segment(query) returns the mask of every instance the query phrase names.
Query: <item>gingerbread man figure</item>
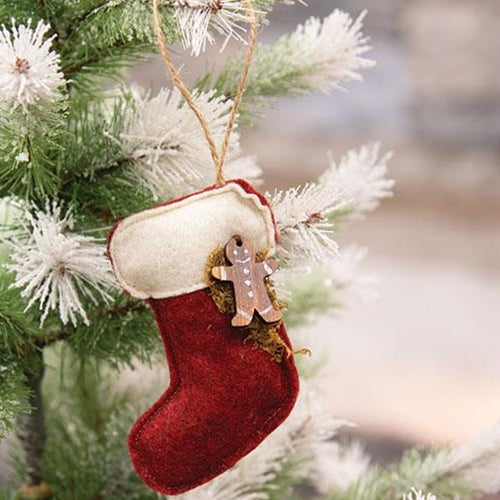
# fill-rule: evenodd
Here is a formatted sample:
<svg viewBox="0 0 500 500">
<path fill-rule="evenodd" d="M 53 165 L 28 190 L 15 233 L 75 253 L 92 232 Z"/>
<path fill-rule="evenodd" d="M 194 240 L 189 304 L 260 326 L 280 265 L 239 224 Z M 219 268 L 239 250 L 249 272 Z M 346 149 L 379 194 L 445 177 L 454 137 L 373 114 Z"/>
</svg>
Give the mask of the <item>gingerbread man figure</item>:
<svg viewBox="0 0 500 500">
<path fill-rule="evenodd" d="M 212 268 L 212 275 L 219 280 L 233 282 L 237 312 L 231 321 L 232 326 L 246 326 L 250 324 L 256 310 L 262 319 L 268 323 L 279 321 L 282 317 L 281 311 L 274 308 L 265 285 L 264 279 L 275 271 L 278 266 L 275 260 L 270 259 L 259 263 L 255 262 L 256 255 L 252 242 L 245 238 L 236 235 L 228 243 L 225 250 L 227 259 L 231 262 L 232 266 L 221 266 Z"/>
</svg>

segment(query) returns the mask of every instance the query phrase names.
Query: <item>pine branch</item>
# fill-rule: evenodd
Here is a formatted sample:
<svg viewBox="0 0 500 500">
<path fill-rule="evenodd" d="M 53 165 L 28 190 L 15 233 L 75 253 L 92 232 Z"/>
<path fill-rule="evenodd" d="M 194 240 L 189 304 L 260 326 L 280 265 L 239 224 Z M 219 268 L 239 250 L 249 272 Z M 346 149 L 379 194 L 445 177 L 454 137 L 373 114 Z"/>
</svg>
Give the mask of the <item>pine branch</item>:
<svg viewBox="0 0 500 500">
<path fill-rule="evenodd" d="M 426 494 L 422 491 L 415 488 L 412 488 L 410 492 L 404 495 L 403 500 L 437 500 L 436 496 L 431 493 Z"/>
<path fill-rule="evenodd" d="M 118 97 L 108 94 L 101 100 L 90 101 L 83 99 L 74 100 L 68 124 L 68 133 L 62 148 L 58 163 L 64 166 L 64 177 L 59 196 L 78 213 L 85 229 L 113 224 L 116 220 L 152 204 L 152 197 L 124 172 L 128 167 L 119 138 L 126 124 L 125 112 L 131 106 L 128 91 L 123 91 Z"/>
<path fill-rule="evenodd" d="M 280 288 L 284 288 L 291 296 L 287 299 L 288 308 L 284 312 L 284 318 L 287 325 L 291 328 L 297 328 L 311 323 L 319 316 L 340 307 L 340 303 L 336 301 L 334 296 L 326 285 L 325 271 L 316 269 L 305 275 L 302 273 L 296 275 L 282 276 L 279 279 Z"/>
<path fill-rule="evenodd" d="M 68 133 L 65 139 L 58 162 L 65 166 L 62 193 L 63 197 L 71 188 L 72 182 L 84 182 L 116 167 L 125 160 L 120 145 L 117 139 L 125 126 L 125 112 L 130 103 L 127 94 L 120 94 L 120 98 L 114 98 L 112 94 L 108 94 L 102 99 L 73 99 L 69 114 L 67 126 Z"/>
<path fill-rule="evenodd" d="M 104 224 L 110 227 L 115 221 L 151 206 L 154 202 L 150 194 L 146 192 L 132 179 L 124 173 L 125 165 L 122 165 L 103 173 L 97 173 L 90 178 L 78 178 L 68 185 L 68 190 L 63 193 L 66 200 L 71 200 L 73 206 L 77 207 L 80 214 L 89 222 L 94 221 L 98 224 Z"/>
<path fill-rule="evenodd" d="M 21 231 L 10 239 L 11 261 L 7 267 L 14 275 L 14 286 L 21 290 L 21 297 L 27 300 L 27 309 L 36 306 L 41 315 L 39 323 L 42 327 L 51 312 L 55 312 L 63 325 L 70 322 L 75 326 L 79 320 L 88 325 L 88 317 L 83 303 L 89 303 L 95 306 L 101 303 L 110 303 L 111 299 L 110 291 L 117 285 L 109 261 L 105 255 L 105 245 L 95 237 L 76 233 L 72 230 L 74 223 L 73 212 L 54 201 L 50 205 L 47 201 L 44 209 L 31 206 L 26 207 L 20 222 Z"/>
<path fill-rule="evenodd" d="M 214 179 L 213 161 L 203 132 L 191 109 L 178 91 L 163 89 L 155 95 L 132 93 L 132 101 L 125 118 L 126 125 L 122 133 L 116 136 L 116 141 L 121 144 L 128 166 L 125 174 L 148 190 L 155 199 L 172 199 L 197 190 L 211 184 Z M 221 145 L 227 126 L 227 122 L 233 102 L 213 97 L 213 92 L 195 94 L 194 98 L 204 115 L 216 144 Z M 239 152 L 239 134 L 234 130 L 229 143 L 228 158 L 234 158 Z"/>
<path fill-rule="evenodd" d="M 472 500 L 481 494 L 496 492 L 500 487 L 500 481 L 498 477 L 498 465 L 500 458 L 500 425 L 468 443 L 426 451 L 415 449 L 406 453 L 400 463 L 385 469 L 378 467 L 372 468 L 369 473 L 344 491 L 331 493 L 330 500 L 384 500 L 388 498 L 407 499 L 411 488 L 431 492 L 441 500 Z"/>
<path fill-rule="evenodd" d="M 376 208 L 382 199 L 391 196 L 394 181 L 387 178 L 387 163 L 391 156 L 387 154 L 379 157 L 379 144 L 372 144 L 363 147 L 358 151 L 351 151 L 342 158 L 338 166 L 332 161 L 330 166 L 318 180 L 301 187 L 291 188 L 285 191 L 276 191 L 273 196 L 269 195 L 274 210 L 281 239 L 277 254 L 292 266 L 319 264 L 338 257 L 338 246 L 333 237 L 334 232 L 341 223 L 362 217 L 368 212 Z"/>
<path fill-rule="evenodd" d="M 392 152 L 381 154 L 380 143 L 376 142 L 363 146 L 357 150 L 351 150 L 341 158 L 338 164 L 331 158 L 330 167 L 320 176 L 319 181 L 324 186 L 334 186 L 343 200 L 338 209 L 329 215 L 330 220 L 337 223 L 343 223 L 361 219 L 377 208 L 382 200 L 392 197 L 392 190 L 396 181 L 388 177 L 388 164 L 392 158 Z"/>
<path fill-rule="evenodd" d="M 66 344 L 72 351 L 77 359 L 83 363 L 87 360 L 92 359 L 105 362 L 116 370 L 126 366 L 133 367 L 138 360 L 147 363 L 157 354 L 161 352 L 161 344 L 153 315 L 147 306 L 142 302 L 137 302 L 121 294 L 116 299 L 112 307 L 96 309 L 90 312 L 90 325 L 68 329 L 68 335 Z"/>
<path fill-rule="evenodd" d="M 64 34 L 65 38 L 70 38 L 81 26 L 84 23 L 94 15 L 101 9 L 110 2 L 107 0 L 84 0 L 79 2 L 78 8 L 74 8 L 73 13 Z M 69 5 L 65 5 L 65 10 L 69 10 Z"/>
<path fill-rule="evenodd" d="M 42 110 L 34 110 L 27 116 L 21 111 L 17 111 L 4 118 L 0 125 L 0 151 L 1 155 L 0 164 L 0 197 L 15 195 L 22 199 L 43 200 L 47 196 L 53 195 L 58 191 L 60 167 L 56 161 L 56 157 L 60 151 L 62 139 L 65 133 L 63 129 L 64 114 L 57 107 L 46 107 Z"/>
<path fill-rule="evenodd" d="M 41 484 L 43 476 L 42 457 L 44 452 L 46 436 L 45 419 L 41 388 L 44 372 L 43 351 L 35 351 L 32 356 L 29 371 L 25 373 L 26 380 L 25 384 L 29 392 L 29 397 L 28 402 L 30 409 L 19 414 L 16 420 L 16 432 L 24 452 L 26 468 L 24 482 L 25 486 L 37 486 Z"/>
<path fill-rule="evenodd" d="M 117 83 L 121 83 L 125 82 L 122 70 L 149 59 L 150 55 L 145 54 L 155 52 L 155 47 L 149 44 L 143 44 L 137 43 L 132 46 L 128 43 L 121 41 L 117 41 L 112 45 L 107 47 L 97 53 L 91 54 L 77 61 L 72 62 L 63 68 L 64 73 L 69 79 L 69 87 L 81 94 L 90 95 L 97 95 L 101 90 L 103 82 L 105 79 L 113 80 Z"/>
<path fill-rule="evenodd" d="M 360 70 L 372 67 L 374 63 L 362 56 L 371 48 L 367 45 L 368 39 L 361 34 L 363 15 L 354 21 L 346 13 L 336 10 L 322 21 L 316 18 L 311 18 L 303 25 L 299 25 L 294 33 L 282 37 L 272 46 L 259 45 L 251 68 L 245 96 L 247 103 L 263 104 L 262 98 L 272 98 L 280 96 L 296 96 L 318 91 L 325 92 L 340 88 L 347 82 L 361 80 Z M 235 94 L 238 84 L 243 55 L 229 62 L 212 85 L 219 94 L 231 99 Z M 208 75 L 198 81 L 197 86 L 205 90 L 211 86 L 212 78 Z"/>
<path fill-rule="evenodd" d="M 105 367 L 89 361 L 83 366 L 71 358 L 69 362 L 61 366 L 62 373 L 53 373 L 47 388 L 46 400 L 48 404 L 48 441 L 44 460 L 46 481 L 54 488 L 55 498 L 71 498 L 77 500 L 102 500 L 110 498 L 114 500 L 160 500 L 160 495 L 154 492 L 141 482 L 132 467 L 127 450 L 127 436 L 134 419 L 142 408 L 142 398 L 125 389 L 117 390 L 116 385 L 110 382 L 116 378 L 116 373 L 110 373 Z M 59 366 L 58 360 L 59 352 L 53 352 L 54 359 L 52 364 Z M 74 423 L 70 430 L 68 422 Z"/>
<path fill-rule="evenodd" d="M 25 383 L 25 377 L 19 365 L 19 361 L 13 356 L 7 356 L 3 352 L 0 361 L 0 442 L 7 432 L 14 428 L 14 422 L 16 417 L 19 413 L 29 411 L 29 407 L 28 400 L 29 392 Z"/>
<path fill-rule="evenodd" d="M 59 32 L 58 31 L 57 26 L 58 17 L 57 15 L 58 7 L 60 7 L 60 3 L 56 1 L 50 0 L 34 0 L 33 4 L 34 3 L 38 4 L 41 15 L 43 20 L 51 25 L 55 33 Z"/>
<path fill-rule="evenodd" d="M 32 0 L 3 0 L 0 4 L 0 24 L 10 25 L 13 18 L 18 22 L 25 22 L 30 18 L 37 21 L 44 18 L 43 17 L 44 12 L 39 3 Z"/>
<path fill-rule="evenodd" d="M 62 67 L 66 76 L 73 81 L 73 85 L 79 90 L 96 92 L 97 86 L 90 86 L 89 80 L 94 79 L 98 82 L 105 78 L 119 78 L 121 69 L 140 59 L 141 52 L 156 52 L 156 40 L 152 26 L 150 7 L 150 2 L 145 0 L 108 0 L 93 5 L 70 22 L 63 39 L 64 43 L 61 48 Z M 167 37 L 172 41 L 178 37 L 177 28 L 171 16 L 163 15 L 163 24 Z"/>
<path fill-rule="evenodd" d="M 25 353 L 26 349 L 32 346 L 39 332 L 39 330 L 33 322 L 33 318 L 26 314 L 25 309 L 25 302 L 20 298 L 18 290 L 11 288 L 12 282 L 12 276 L 8 276 L 4 273 L 0 278 L 0 351 L 2 355 L 17 356 L 21 356 Z"/>
</svg>

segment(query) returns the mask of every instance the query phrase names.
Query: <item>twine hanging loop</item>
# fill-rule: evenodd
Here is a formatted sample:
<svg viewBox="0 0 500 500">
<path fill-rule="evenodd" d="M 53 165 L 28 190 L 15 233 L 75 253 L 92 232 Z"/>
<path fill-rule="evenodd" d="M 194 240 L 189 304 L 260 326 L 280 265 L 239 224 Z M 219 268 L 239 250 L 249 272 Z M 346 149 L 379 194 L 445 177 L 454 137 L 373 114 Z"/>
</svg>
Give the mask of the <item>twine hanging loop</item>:
<svg viewBox="0 0 500 500">
<path fill-rule="evenodd" d="M 249 13 L 251 19 L 250 32 L 245 59 L 243 64 L 242 73 L 236 94 L 234 98 L 226 129 L 219 152 L 207 120 L 197 103 L 193 95 L 183 82 L 173 62 L 164 31 L 162 27 L 159 6 L 159 0 L 153 0 L 153 20 L 158 43 L 163 60 L 175 86 L 189 105 L 200 124 L 205 136 L 215 168 L 216 178 L 216 184 L 221 187 L 226 181 L 224 177 L 224 161 L 228 151 L 231 135 L 234 129 L 237 115 L 246 87 L 250 68 L 255 50 L 258 31 L 258 20 L 256 12 L 252 4 L 252 0 L 244 0 L 244 4 Z"/>
</svg>

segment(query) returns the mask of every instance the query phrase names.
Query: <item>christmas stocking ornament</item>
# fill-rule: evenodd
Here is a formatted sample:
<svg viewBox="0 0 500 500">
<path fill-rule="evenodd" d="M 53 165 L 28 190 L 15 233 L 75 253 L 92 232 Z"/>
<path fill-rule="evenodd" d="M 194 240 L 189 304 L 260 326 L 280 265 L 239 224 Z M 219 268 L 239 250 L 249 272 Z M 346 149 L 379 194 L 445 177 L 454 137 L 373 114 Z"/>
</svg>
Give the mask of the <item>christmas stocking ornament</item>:
<svg viewBox="0 0 500 500">
<path fill-rule="evenodd" d="M 130 455 L 137 472 L 150 487 L 164 494 L 179 494 L 202 484 L 222 473 L 251 451 L 285 420 L 294 406 L 299 384 L 293 357 L 289 355 L 277 360 L 251 342 L 245 342 L 249 332 L 244 328 L 254 316 L 262 317 L 261 322 L 273 323 L 278 340 L 289 349 L 290 345 L 284 325 L 264 286 L 264 280 L 277 267 L 271 259 L 256 260 L 256 255 L 273 253 L 277 236 L 273 215 L 266 199 L 245 182 L 237 179 L 131 216 L 116 224 L 109 237 L 109 253 L 119 282 L 131 296 L 148 301 L 153 310 L 164 344 L 170 372 L 170 386 L 161 398 L 138 419 L 129 436 Z M 236 299 L 233 312 L 221 312 L 207 283 L 207 266 L 214 280 L 224 286 L 232 286 Z M 210 267 L 210 259 L 216 249 L 225 248 L 226 260 Z"/>
</svg>

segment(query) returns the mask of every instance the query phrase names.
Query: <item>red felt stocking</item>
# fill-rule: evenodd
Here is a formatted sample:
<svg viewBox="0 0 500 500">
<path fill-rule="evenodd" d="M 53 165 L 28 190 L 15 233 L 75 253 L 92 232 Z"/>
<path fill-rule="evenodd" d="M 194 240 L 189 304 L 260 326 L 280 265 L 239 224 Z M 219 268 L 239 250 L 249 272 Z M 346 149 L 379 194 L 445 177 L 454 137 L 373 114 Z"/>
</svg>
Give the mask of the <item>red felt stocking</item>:
<svg viewBox="0 0 500 500">
<path fill-rule="evenodd" d="M 163 396 L 138 419 L 129 435 L 129 449 L 135 468 L 143 480 L 152 488 L 164 494 L 178 494 L 200 485 L 225 471 L 252 450 L 287 417 L 294 405 L 298 391 L 298 377 L 292 356 L 276 362 L 269 354 L 245 342 L 245 332 L 231 325 L 232 315 L 220 313 L 204 281 L 206 262 L 212 251 L 219 245 L 225 245 L 236 233 L 250 239 L 258 250 L 274 248 L 276 236 L 272 213 L 266 200 L 244 181 L 233 181 L 222 187 L 213 188 L 135 215 L 117 224 L 110 236 L 109 251 L 118 278 L 127 292 L 136 297 L 149 300 L 163 339 L 170 371 L 170 386 Z M 280 325 L 279 334 L 284 343 L 290 344 L 284 327 Z"/>
</svg>

